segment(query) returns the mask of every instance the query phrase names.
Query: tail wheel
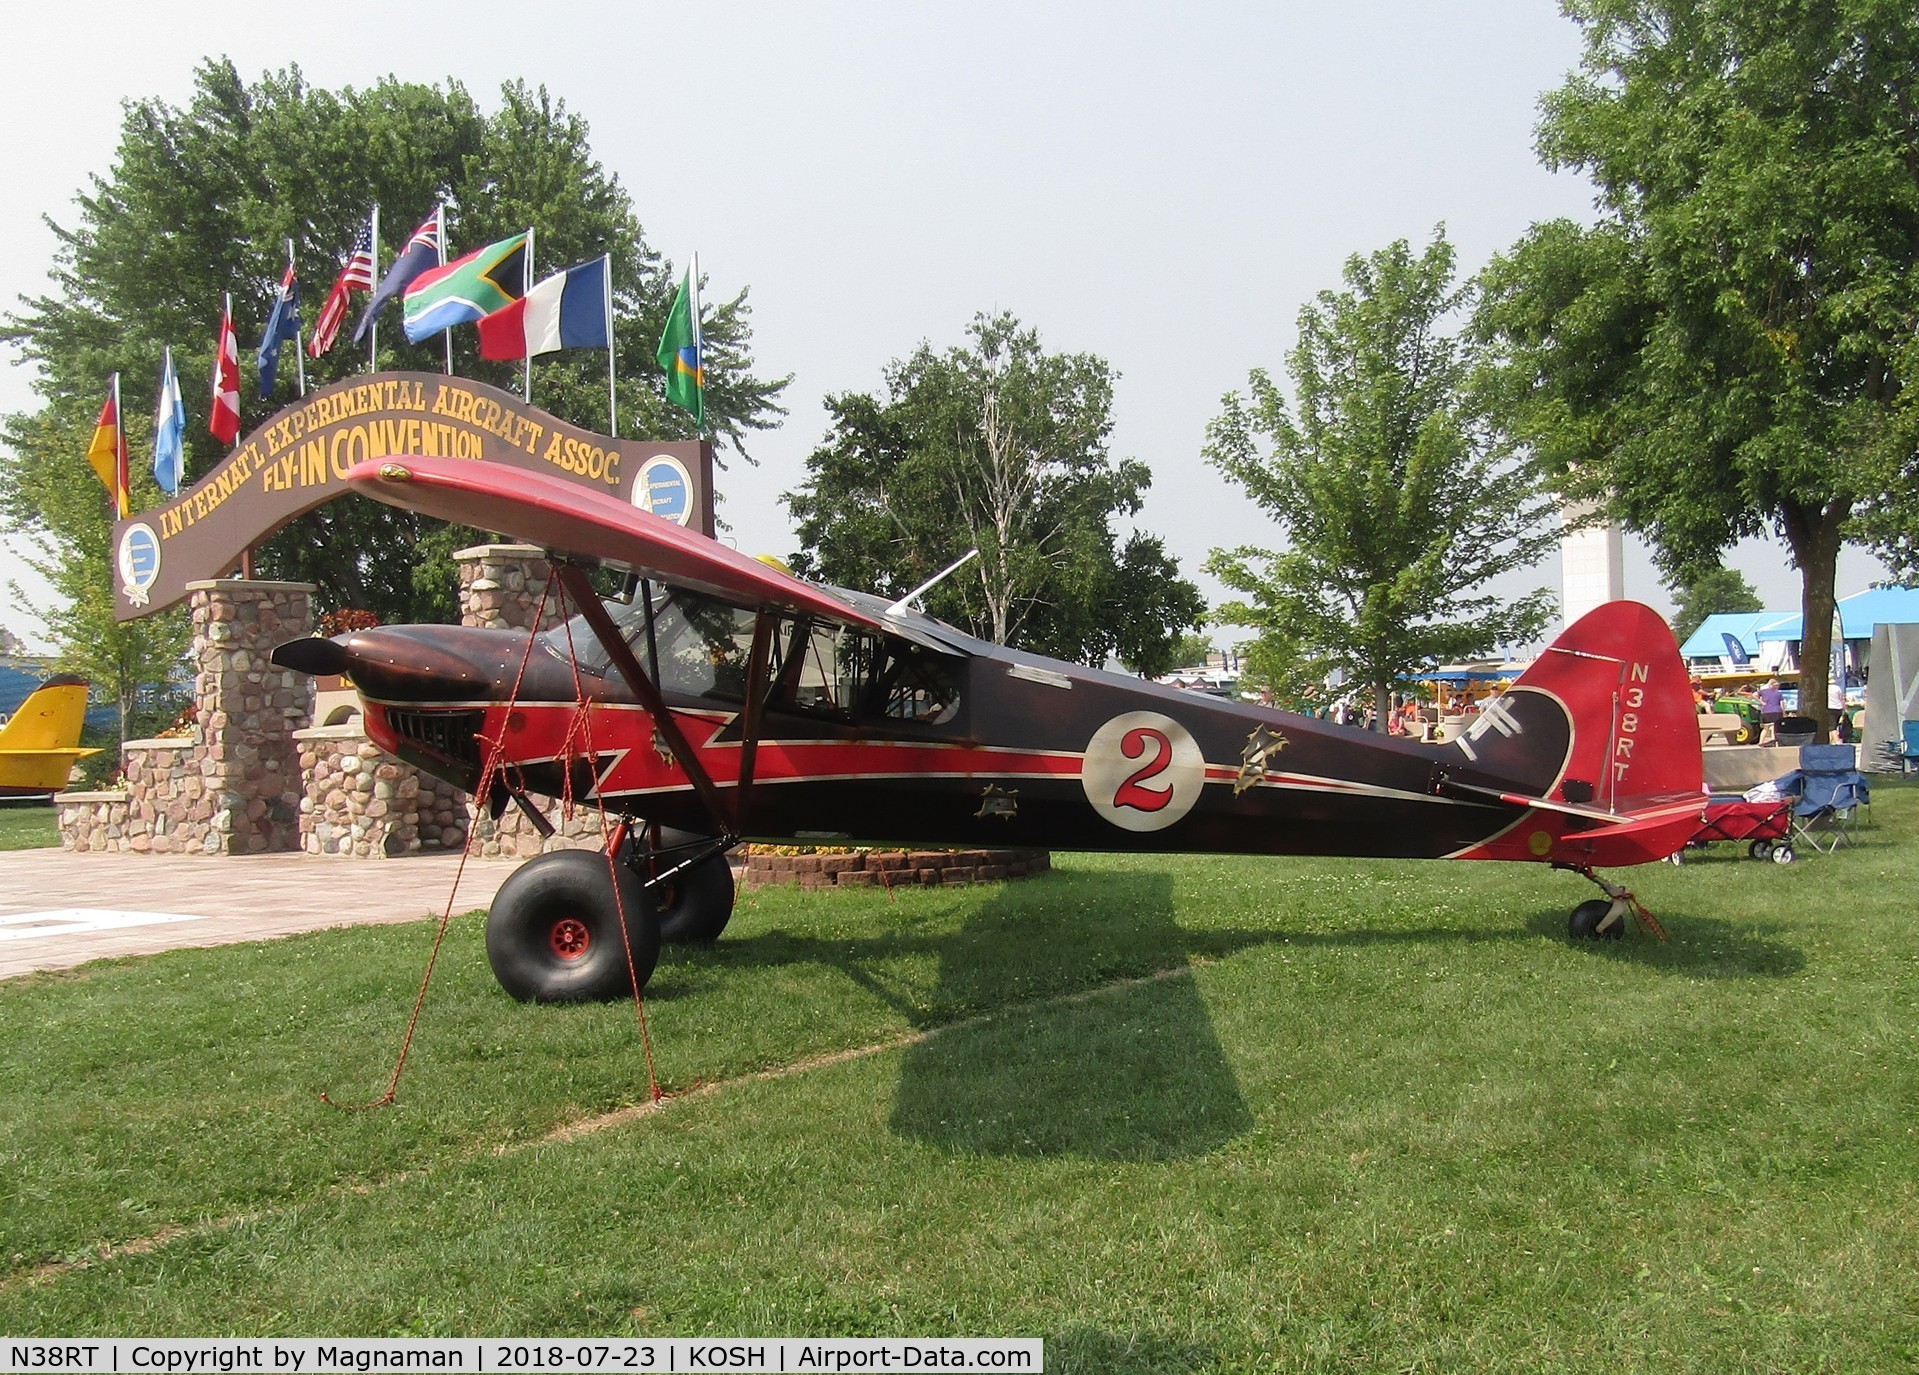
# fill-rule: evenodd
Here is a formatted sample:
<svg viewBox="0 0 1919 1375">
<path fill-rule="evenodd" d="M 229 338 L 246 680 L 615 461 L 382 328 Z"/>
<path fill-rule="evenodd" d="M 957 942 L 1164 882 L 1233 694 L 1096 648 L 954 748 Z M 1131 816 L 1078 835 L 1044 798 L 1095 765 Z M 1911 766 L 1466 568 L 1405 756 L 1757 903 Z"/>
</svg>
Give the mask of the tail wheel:
<svg viewBox="0 0 1919 1375">
<path fill-rule="evenodd" d="M 1591 899 L 1580 904 L 1572 911 L 1569 923 L 1569 937 L 1574 941 L 1594 939 L 1622 939 L 1627 924 L 1623 915 L 1601 931 L 1600 924 L 1613 907 L 1609 899 Z"/>
<path fill-rule="evenodd" d="M 519 868 L 502 885 L 489 911 L 486 933 L 488 960 L 499 983 L 510 995 L 526 1001 L 549 1002 L 609 1000 L 632 994 L 635 979 L 643 989 L 657 962 L 660 937 L 658 919 L 640 881 L 623 866 L 610 866 L 604 853 L 572 849 L 539 856 Z M 623 938 L 619 919 L 624 911 L 627 932 Z"/>
</svg>

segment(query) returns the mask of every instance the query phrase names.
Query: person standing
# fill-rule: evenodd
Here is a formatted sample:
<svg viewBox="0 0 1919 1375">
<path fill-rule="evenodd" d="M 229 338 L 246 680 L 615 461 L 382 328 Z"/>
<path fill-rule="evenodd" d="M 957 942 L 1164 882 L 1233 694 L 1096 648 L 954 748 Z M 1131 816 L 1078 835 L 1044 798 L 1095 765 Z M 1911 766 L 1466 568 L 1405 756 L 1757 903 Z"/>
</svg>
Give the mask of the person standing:
<svg viewBox="0 0 1919 1375">
<path fill-rule="evenodd" d="M 1762 732 L 1762 737 L 1776 737 L 1777 729 L 1783 718 L 1783 696 L 1777 676 L 1767 679 L 1758 691 Z M 1774 738 L 1762 738 L 1762 743 L 1775 743 Z"/>
</svg>

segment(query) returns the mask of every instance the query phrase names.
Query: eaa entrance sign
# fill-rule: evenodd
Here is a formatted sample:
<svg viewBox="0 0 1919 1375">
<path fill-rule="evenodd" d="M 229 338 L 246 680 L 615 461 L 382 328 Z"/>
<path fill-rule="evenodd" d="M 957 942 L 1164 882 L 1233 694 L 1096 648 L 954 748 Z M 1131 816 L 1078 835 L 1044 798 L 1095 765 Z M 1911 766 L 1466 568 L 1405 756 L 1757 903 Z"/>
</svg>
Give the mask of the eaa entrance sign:
<svg viewBox="0 0 1919 1375">
<path fill-rule="evenodd" d="M 714 527 L 710 443 L 617 439 L 578 428 L 487 384 L 438 374 L 391 371 L 342 381 L 292 403 L 246 437 L 230 456 L 193 486 L 165 504 L 115 524 L 117 618 L 124 621 L 183 601 L 189 583 L 219 577 L 235 568 L 243 553 L 296 517 L 335 497 L 350 495 L 342 477 L 358 461 L 391 456 L 436 456 L 502 464 L 561 477 L 710 535 Z"/>
</svg>

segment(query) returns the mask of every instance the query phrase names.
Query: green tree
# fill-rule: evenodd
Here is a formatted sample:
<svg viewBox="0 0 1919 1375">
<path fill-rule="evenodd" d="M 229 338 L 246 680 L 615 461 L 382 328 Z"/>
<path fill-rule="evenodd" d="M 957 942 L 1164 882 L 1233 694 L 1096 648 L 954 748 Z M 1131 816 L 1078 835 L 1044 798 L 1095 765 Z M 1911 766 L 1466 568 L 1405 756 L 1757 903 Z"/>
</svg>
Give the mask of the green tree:
<svg viewBox="0 0 1919 1375">
<path fill-rule="evenodd" d="M 928 610 L 995 642 L 1097 665 L 1111 654 L 1148 676 L 1170 669 L 1179 631 L 1198 624 L 1204 602 L 1157 537 L 1136 531 L 1120 542 L 1110 521 L 1136 513 L 1151 476 L 1143 462 L 1111 459 L 1108 448 L 1114 375 L 1106 361 L 1090 354 L 1051 354 L 1011 314 L 979 315 L 968 328 L 969 343 L 937 355 L 928 344 L 886 368 L 883 396 L 849 393 L 827 398 L 832 430 L 808 460 L 808 481 L 784 498 L 800 525 L 795 567 L 807 575 L 898 597 L 975 547 L 980 557 L 927 595 Z"/>
<path fill-rule="evenodd" d="M 57 540 L 45 532 L 29 538 L 25 561 L 49 583 L 60 600 L 41 614 L 56 647 L 55 668 L 84 677 L 114 700 L 118 714 L 118 741 L 123 745 L 153 714 L 170 715 L 176 707 L 168 686 L 184 667 L 191 631 L 186 611 L 178 607 L 126 622 L 116 621 L 112 577 L 111 523 L 115 515 L 110 497 L 82 456 L 76 460 L 87 479 L 81 484 L 48 483 L 38 497 L 48 504 L 38 510 L 42 531 L 69 531 L 67 538 Z M 42 415 L 23 427 L 30 436 L 32 453 L 83 456 L 93 434 L 95 416 L 78 426 L 62 426 L 50 415 Z M 151 475 L 150 425 L 134 416 L 127 423 L 135 499 L 159 496 Z M 110 778 L 114 767 L 102 764 L 103 775 Z M 15 597 L 21 596 L 17 584 L 8 588 Z M 0 509 L 13 512 L 11 498 Z"/>
<path fill-rule="evenodd" d="M 317 90 L 294 67 L 247 84 L 228 60 L 203 64 L 185 109 L 150 100 L 128 103 L 114 165 L 78 198 L 77 223 L 60 228 L 50 290 L 9 317 L 4 334 L 39 371 L 40 410 L 8 420 L 0 470 L 6 528 L 43 535 L 57 552 L 76 550 L 88 537 L 49 494 L 96 483 L 79 450 L 51 450 L 43 440 L 91 421 L 109 373 L 124 373 L 129 411 L 140 410 L 166 344 L 172 344 L 189 407 L 188 481 L 224 457 L 204 422 L 221 295 L 230 291 L 241 344 L 245 427 L 253 428 L 293 395 L 293 358 L 283 359 L 276 399 L 259 400 L 251 359 L 293 240 L 309 326 L 359 226 L 379 203 L 385 264 L 413 227 L 444 202 L 454 252 L 534 227 L 540 273 L 607 252 L 613 263 L 621 434 L 690 438 L 691 417 L 667 403 L 653 354 L 677 274 L 646 243 L 625 188 L 591 156 L 586 123 L 545 91 L 509 82 L 495 111 L 484 112 L 457 82 L 433 87 L 387 79 L 363 90 Z M 369 502 L 345 499 L 322 506 L 266 543 L 257 562 L 261 575 L 318 583 L 318 609 L 364 608 L 391 620 L 447 619 L 454 613 L 455 574 L 443 555 L 476 535 Z M 708 310 L 708 419 L 716 440 L 740 452 L 747 433 L 773 423 L 783 383 L 752 376 L 745 292 Z M 581 349 L 534 362 L 534 404 L 595 431 L 607 426 L 606 357 Z M 445 361 L 442 339 L 406 344 L 395 306 L 381 318 L 379 366 L 437 371 Z M 480 361 L 472 330 L 454 330 L 454 364 L 460 374 L 518 390 L 521 366 Z M 306 362 L 310 388 L 367 369 L 367 351 L 343 338 L 325 358 Z"/>
<path fill-rule="evenodd" d="M 1462 659 L 1537 636 L 1552 612 L 1552 598 L 1543 589 L 1510 604 L 1481 589 L 1487 580 L 1532 566 L 1558 540 L 1550 503 L 1477 405 L 1471 383 L 1477 355 L 1469 342 L 1443 332 L 1444 323 L 1469 305 L 1469 289 L 1455 285 L 1453 251 L 1442 232 L 1417 256 L 1405 241 L 1345 264 L 1345 291 L 1324 291 L 1300 313 L 1298 345 L 1287 355 L 1294 405 L 1261 369 L 1251 373 L 1248 398 L 1231 392 L 1208 430 L 1205 456 L 1273 517 L 1290 546 L 1279 552 L 1251 547 L 1215 550 L 1207 568 L 1243 597 L 1216 609 L 1215 619 L 1255 628 L 1261 636 L 1251 656 L 1274 682 L 1283 659 L 1300 655 L 1322 669 L 1342 669 L 1374 692 L 1383 729 L 1391 684 L 1422 661 Z"/>
<path fill-rule="evenodd" d="M 1566 0 L 1586 39 L 1580 70 L 1546 98 L 1538 148 L 1551 167 L 1584 169 L 1596 184 L 1602 219 L 1590 229 L 1562 221 L 1538 225 L 1486 272 L 1481 330 L 1509 355 L 1509 419 L 1574 493 L 1606 500 L 1626 525 L 1648 537 L 1666 574 L 1685 580 L 1739 538 L 1771 530 L 1785 540 L 1803 582 L 1802 702 L 1823 717 L 1837 556 L 1862 511 L 1882 493 L 1911 489 L 1919 413 L 1908 401 L 1919 315 L 1919 11 L 1887 0 Z"/>
<path fill-rule="evenodd" d="M 1202 630 L 1181 634 L 1175 641 L 1172 653 L 1175 668 L 1196 667 L 1206 664 L 1214 648 L 1211 636 Z"/>
<path fill-rule="evenodd" d="M 1673 621 L 1674 635 L 1682 643 L 1696 631 L 1708 616 L 1716 614 L 1758 612 L 1765 609 L 1763 601 L 1745 577 L 1736 570 L 1714 565 L 1681 578 L 1669 579 L 1667 584 L 1678 602 Z"/>
</svg>

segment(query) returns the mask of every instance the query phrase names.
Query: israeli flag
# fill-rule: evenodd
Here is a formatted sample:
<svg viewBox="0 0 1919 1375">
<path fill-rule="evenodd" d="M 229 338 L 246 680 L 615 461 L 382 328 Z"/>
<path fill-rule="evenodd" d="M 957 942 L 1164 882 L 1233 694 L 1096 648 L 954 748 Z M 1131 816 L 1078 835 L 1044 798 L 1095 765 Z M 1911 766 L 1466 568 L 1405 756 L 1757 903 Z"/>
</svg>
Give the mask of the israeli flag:
<svg viewBox="0 0 1919 1375">
<path fill-rule="evenodd" d="M 184 438 L 186 418 L 177 374 L 169 346 L 166 350 L 155 415 L 153 471 L 161 488 L 170 495 L 176 494 L 182 479 L 184 466 Z"/>
</svg>

